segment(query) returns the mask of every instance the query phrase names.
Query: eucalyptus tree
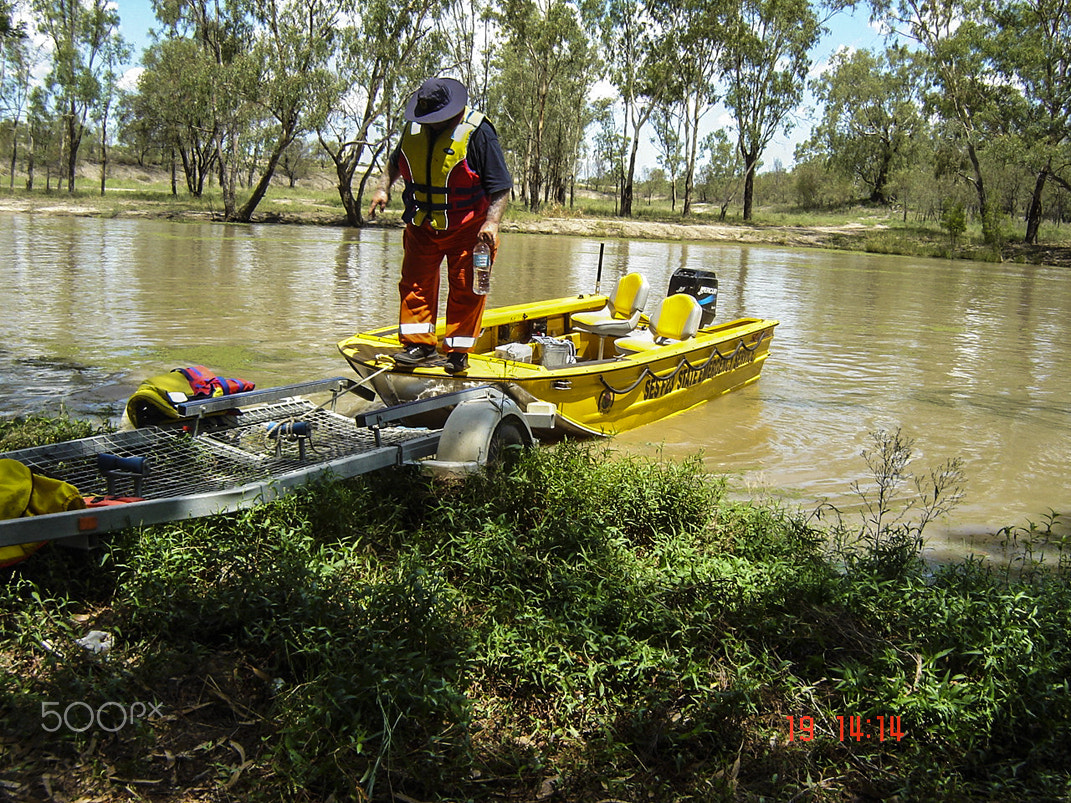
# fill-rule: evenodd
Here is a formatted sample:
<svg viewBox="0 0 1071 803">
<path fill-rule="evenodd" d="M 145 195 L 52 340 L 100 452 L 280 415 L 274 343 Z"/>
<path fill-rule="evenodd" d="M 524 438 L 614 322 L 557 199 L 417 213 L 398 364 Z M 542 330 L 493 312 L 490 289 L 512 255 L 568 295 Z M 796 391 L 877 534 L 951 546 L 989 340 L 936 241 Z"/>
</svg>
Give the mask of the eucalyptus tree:
<svg viewBox="0 0 1071 803">
<path fill-rule="evenodd" d="M 566 173 L 571 174 L 585 123 L 581 111 L 586 107 L 588 92 L 594 80 L 594 56 L 581 22 L 580 10 L 568 0 L 504 0 L 497 18 L 504 35 L 502 45 L 495 51 L 494 64 L 497 68 L 497 124 L 502 130 L 502 139 L 508 151 L 519 151 L 519 180 L 522 198 L 529 210 L 539 209 L 549 172 L 555 172 L 555 196 L 560 197 Z M 557 153 L 549 159 L 548 129 L 554 129 L 553 145 Z"/>
<path fill-rule="evenodd" d="M 650 142 L 656 147 L 658 160 L 668 181 L 671 201 L 671 209 L 676 210 L 677 192 L 677 185 L 684 160 L 683 155 L 684 151 L 681 134 L 681 116 L 670 104 L 655 110 L 652 120 L 655 135 Z"/>
<path fill-rule="evenodd" d="M 268 189 L 279 161 L 287 147 L 301 134 L 318 128 L 338 99 L 338 84 L 329 68 L 334 62 L 338 28 L 350 0 L 253 0 L 250 7 L 256 33 L 251 51 L 252 62 L 259 66 L 255 97 L 256 106 L 271 125 L 266 130 L 269 143 L 266 162 L 260 167 L 260 176 L 244 204 L 227 218 L 247 223 Z"/>
<path fill-rule="evenodd" d="M 623 150 L 618 156 L 621 181 L 618 215 L 631 218 L 637 156 L 642 130 L 655 110 L 660 107 L 673 87 L 672 79 L 675 60 L 671 57 L 676 51 L 676 31 L 663 22 L 663 4 L 657 0 L 605 0 L 600 26 L 607 77 L 618 93 L 623 112 L 622 138 Z"/>
<path fill-rule="evenodd" d="M 445 35 L 446 63 L 457 73 L 457 77 L 468 88 L 470 100 L 480 108 L 485 108 L 489 97 L 492 78 L 492 56 L 498 44 L 499 31 L 495 20 L 498 4 L 497 0 L 473 0 L 466 2 L 447 2 L 444 12 L 439 17 L 439 25 Z"/>
<path fill-rule="evenodd" d="M 823 116 L 813 131 L 809 146 L 812 151 L 823 154 L 828 167 L 861 183 L 868 190 L 871 203 L 889 203 L 889 184 L 896 171 L 910 161 L 915 143 L 925 128 L 918 86 L 921 78 L 919 65 L 910 51 L 902 45 L 890 47 L 878 57 L 866 50 L 838 52 L 831 61 L 830 70 L 812 82 L 813 93 L 823 106 Z"/>
<path fill-rule="evenodd" d="M 1023 96 L 1023 114 L 1019 123 L 1021 148 L 1018 154 L 1035 176 L 1026 217 L 1025 242 L 1036 243 L 1042 215 L 1042 204 L 1047 183 L 1051 181 L 1071 192 L 1071 43 L 1071 2 L 1067 0 L 1005 0 L 986 4 L 983 8 L 986 42 L 993 61 L 1004 81 L 1018 87 Z"/>
<path fill-rule="evenodd" d="M 189 76 L 177 76 L 193 98 L 214 141 L 214 167 L 218 171 L 226 220 L 248 222 L 269 188 L 281 155 L 297 136 L 316 127 L 336 100 L 337 83 L 329 68 L 332 63 L 343 0 L 157 0 L 156 11 L 169 39 L 189 38 L 196 46 L 166 54 L 178 63 L 188 58 Z M 249 172 L 250 194 L 239 207 L 236 189 L 243 171 Z M 266 154 L 263 160 L 258 157 L 262 146 Z"/>
<path fill-rule="evenodd" d="M 733 17 L 728 24 L 723 76 L 727 87 L 725 102 L 733 114 L 737 129 L 737 145 L 744 163 L 743 220 L 752 219 L 755 175 L 762 155 L 774 135 L 780 130 L 789 130 L 792 124 L 787 115 L 800 104 L 810 61 L 810 52 L 823 31 L 809 0 L 740 0 Z"/>
<path fill-rule="evenodd" d="M 953 127 L 954 136 L 965 157 L 965 164 L 958 174 L 974 188 L 986 243 L 995 243 L 1000 237 L 995 210 L 990 201 L 982 154 L 1003 114 L 1002 107 L 1017 93 L 1014 88 L 1002 82 L 987 55 L 983 44 L 986 34 L 980 23 L 983 0 L 870 0 L 873 18 L 884 22 L 893 33 L 915 40 L 919 44 L 929 83 L 926 105 Z"/>
<path fill-rule="evenodd" d="M 547 186 L 552 199 L 561 206 L 573 204 L 577 178 L 582 169 L 582 163 L 587 150 L 585 132 L 596 117 L 594 106 L 589 102 L 566 102 L 559 104 L 554 120 L 553 135 L 548 150 Z M 572 82 L 573 89 L 559 88 L 559 95 L 566 98 L 576 98 L 589 95 L 595 72 L 575 77 Z M 584 85 L 582 90 L 578 88 L 579 83 Z"/>
<path fill-rule="evenodd" d="M 118 13 L 110 0 L 31 0 L 38 31 L 45 37 L 51 52 L 50 70 L 45 80 L 52 90 L 56 113 L 63 122 L 64 176 L 69 193 L 74 191 L 79 148 L 90 112 L 100 100 L 102 74 L 106 50 L 120 39 Z"/>
<path fill-rule="evenodd" d="M 674 0 L 663 7 L 667 23 L 676 32 L 675 45 L 667 50 L 666 55 L 674 64 L 670 74 L 673 105 L 677 107 L 682 124 L 682 151 L 684 178 L 683 216 L 691 212 L 693 189 L 701 143 L 700 132 L 702 120 L 720 99 L 718 85 L 723 69 L 723 58 L 728 42 L 728 27 L 736 8 L 736 0 Z"/>
<path fill-rule="evenodd" d="M 107 39 L 102 50 L 102 67 L 100 75 L 100 88 L 97 102 L 92 109 L 92 118 L 97 123 L 99 130 L 100 162 L 100 195 L 105 195 L 108 166 L 109 125 L 113 111 L 124 93 L 118 86 L 121 75 L 118 70 L 132 55 L 132 47 L 120 36 L 114 36 Z"/>
<path fill-rule="evenodd" d="M 363 193 L 369 179 L 387 151 L 392 137 L 397 133 L 406 100 L 425 78 L 439 70 L 447 53 L 447 41 L 440 23 L 451 6 L 433 0 L 367 0 L 348 8 L 340 29 L 336 65 L 336 101 L 318 121 L 317 132 L 320 144 L 334 164 L 338 190 L 349 226 L 363 225 Z M 355 195 L 352 183 L 358 170 L 362 170 Z"/>
<path fill-rule="evenodd" d="M 701 145 L 701 152 L 706 155 L 707 161 L 700 166 L 698 184 L 701 196 L 705 201 L 719 205 L 719 220 L 725 220 L 730 205 L 741 190 L 742 183 L 743 163 L 738 147 L 733 144 L 723 130 L 716 130 L 704 138 Z"/>
<path fill-rule="evenodd" d="M 189 191 L 198 195 L 204 182 L 204 167 L 216 170 L 222 195 L 225 218 L 234 219 L 237 208 L 237 177 L 250 130 L 255 128 L 254 104 L 258 87 L 259 67 L 252 55 L 254 27 L 243 3 L 238 0 L 155 0 L 154 9 L 164 31 L 158 55 L 146 54 L 147 73 L 152 73 L 151 84 L 142 76 L 140 87 L 149 90 L 148 112 L 155 110 L 166 121 L 164 127 L 183 156 Z M 212 156 L 205 159 L 200 145 L 206 142 Z M 175 106 L 184 107 L 169 109 L 169 85 Z"/>
<path fill-rule="evenodd" d="M 624 137 L 614 121 L 613 107 L 613 98 L 601 98 L 593 101 L 591 125 L 595 126 L 591 156 L 594 161 L 589 171 L 589 178 L 593 180 L 594 186 L 597 193 L 602 180 L 607 178 L 613 183 L 615 199 L 615 207 L 620 198 L 623 183 L 622 162 L 619 155 L 625 150 Z"/>
<path fill-rule="evenodd" d="M 53 100 L 49 87 L 39 83 L 30 88 L 27 116 L 26 190 L 34 190 L 38 158 L 43 158 L 46 169 L 46 189 L 51 187 L 51 166 L 61 150 L 56 143 L 63 138 L 58 131 L 60 120 L 52 111 Z"/>
<path fill-rule="evenodd" d="M 25 31 L 23 26 L 12 21 L 10 7 L 5 6 L 0 18 L 1 33 L 0 44 L 0 111 L 10 137 L 9 185 L 13 188 L 17 166 L 20 126 L 27 111 L 31 86 L 31 81 L 36 61 L 34 55 L 36 51 Z"/>
<path fill-rule="evenodd" d="M 143 71 L 138 80 L 137 94 L 131 101 L 137 129 L 145 139 L 157 145 L 166 153 L 177 154 L 181 162 L 187 191 L 194 197 L 202 197 L 207 178 L 215 167 L 219 151 L 219 134 L 223 119 L 216 100 L 222 66 L 206 60 L 203 46 L 191 38 L 166 38 L 152 45 L 143 55 Z"/>
</svg>

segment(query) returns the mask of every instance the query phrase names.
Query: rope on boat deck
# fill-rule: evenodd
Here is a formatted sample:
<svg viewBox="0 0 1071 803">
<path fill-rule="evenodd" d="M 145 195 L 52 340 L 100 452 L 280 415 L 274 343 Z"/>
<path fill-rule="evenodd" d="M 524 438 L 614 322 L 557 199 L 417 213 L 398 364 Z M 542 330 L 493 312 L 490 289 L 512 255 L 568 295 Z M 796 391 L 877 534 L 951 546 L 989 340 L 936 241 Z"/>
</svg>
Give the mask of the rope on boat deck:
<svg viewBox="0 0 1071 803">
<path fill-rule="evenodd" d="M 722 354 L 716 345 L 704 363 L 694 366 L 686 357 L 682 357 L 677 366 L 664 376 L 660 376 L 645 365 L 639 377 L 625 389 L 619 389 L 611 386 L 603 375 L 599 376 L 601 382 L 606 389 L 615 395 L 624 395 L 633 391 L 649 376 L 659 381 L 666 381 L 674 379 L 686 366 L 689 370 L 698 371 L 704 370 L 717 358 L 723 360 L 732 360 L 742 351 L 754 352 L 767 336 L 764 330 L 750 347 L 741 339 L 732 353 L 727 356 Z"/>
</svg>

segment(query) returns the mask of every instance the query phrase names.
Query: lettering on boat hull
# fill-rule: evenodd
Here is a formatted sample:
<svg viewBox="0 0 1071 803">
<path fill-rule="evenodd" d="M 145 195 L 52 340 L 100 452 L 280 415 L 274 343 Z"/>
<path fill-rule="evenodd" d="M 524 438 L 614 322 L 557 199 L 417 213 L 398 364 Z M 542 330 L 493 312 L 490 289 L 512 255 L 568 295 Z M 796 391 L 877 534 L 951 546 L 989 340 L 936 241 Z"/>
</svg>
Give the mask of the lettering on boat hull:
<svg viewBox="0 0 1071 803">
<path fill-rule="evenodd" d="M 660 398 L 676 390 L 688 389 L 715 377 L 754 362 L 756 351 L 742 348 L 727 357 L 717 353 L 704 365 L 697 367 L 684 367 L 679 371 L 665 378 L 659 378 L 653 375 L 648 377 L 643 390 L 643 399 L 648 400 Z"/>
</svg>

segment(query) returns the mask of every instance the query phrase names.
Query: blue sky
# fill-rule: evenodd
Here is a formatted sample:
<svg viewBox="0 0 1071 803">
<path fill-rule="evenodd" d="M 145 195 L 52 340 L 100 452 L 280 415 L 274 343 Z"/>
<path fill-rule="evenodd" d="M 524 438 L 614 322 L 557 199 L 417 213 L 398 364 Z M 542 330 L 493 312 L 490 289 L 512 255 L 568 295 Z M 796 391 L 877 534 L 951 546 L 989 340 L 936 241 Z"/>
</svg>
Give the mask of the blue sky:
<svg viewBox="0 0 1071 803">
<path fill-rule="evenodd" d="M 861 50 L 883 50 L 884 40 L 881 34 L 868 24 L 868 12 L 864 7 L 852 13 L 841 12 L 826 23 L 830 31 L 812 52 L 813 60 L 812 74 L 819 74 L 838 50 L 846 48 Z M 813 99 L 809 95 L 794 116 L 794 126 L 791 132 L 775 136 L 763 158 L 765 170 L 773 166 L 774 160 L 780 160 L 786 168 L 792 165 L 795 145 L 808 137 L 812 126 L 816 122 Z M 150 0 L 116 0 L 124 36 L 134 45 L 134 66 L 140 61 L 141 52 L 150 42 L 148 30 L 157 25 Z M 714 110 L 707 121 L 708 127 L 728 126 L 728 119 L 718 110 Z M 641 160 L 650 166 L 654 166 L 654 157 L 641 152 Z M 647 152 L 650 146 L 645 141 L 643 151 Z"/>
<path fill-rule="evenodd" d="M 124 37 L 134 45 L 135 52 L 134 57 L 135 62 L 139 61 L 141 52 L 150 42 L 148 34 L 149 29 L 157 24 L 150 0 L 116 0 L 116 6 L 120 16 L 121 26 Z"/>
</svg>

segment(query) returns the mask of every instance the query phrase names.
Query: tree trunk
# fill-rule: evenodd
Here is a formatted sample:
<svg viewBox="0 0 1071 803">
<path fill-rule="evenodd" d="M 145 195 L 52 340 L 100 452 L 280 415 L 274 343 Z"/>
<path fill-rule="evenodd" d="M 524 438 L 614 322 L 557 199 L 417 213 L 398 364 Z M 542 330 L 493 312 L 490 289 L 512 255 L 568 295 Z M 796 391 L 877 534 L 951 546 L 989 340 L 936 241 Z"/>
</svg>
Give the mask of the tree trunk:
<svg viewBox="0 0 1071 803">
<path fill-rule="evenodd" d="M 621 198 L 621 205 L 618 216 L 631 218 L 633 211 L 634 183 L 634 177 L 639 140 L 637 128 L 637 134 L 632 140 L 630 157 L 627 171 L 622 183 Z"/>
<path fill-rule="evenodd" d="M 688 135 L 688 153 L 686 163 L 682 216 L 686 217 L 690 214 L 691 210 L 695 176 L 695 169 L 697 158 L 698 132 L 699 122 L 698 99 L 695 99 L 695 108 L 691 109 L 690 120 L 685 124 L 690 124 L 690 131 Z"/>
<path fill-rule="evenodd" d="M 81 127 L 77 121 L 75 112 L 72 108 L 66 117 L 67 161 L 65 168 L 68 192 L 73 193 L 75 188 L 78 153 L 82 134 Z"/>
<path fill-rule="evenodd" d="M 359 199 L 363 194 L 363 189 L 384 145 L 379 148 L 373 156 L 367 170 L 362 179 L 357 197 L 355 198 L 352 189 L 353 177 L 360 163 L 365 145 L 356 143 L 340 144 L 337 151 L 333 151 L 330 146 L 324 139 L 322 133 L 317 135 L 322 148 L 329 156 L 334 164 L 337 180 L 336 186 L 346 217 L 347 225 L 357 228 L 363 226 L 364 221 Z M 366 132 L 362 130 L 358 138 L 362 139 Z"/>
<path fill-rule="evenodd" d="M 237 143 L 237 137 L 233 135 L 229 146 L 232 152 L 229 159 L 224 158 L 224 135 L 220 132 L 217 143 L 217 162 L 219 179 L 224 209 L 224 217 L 227 221 L 233 219 L 236 206 L 236 192 L 237 170 L 231 163 L 236 159 Z"/>
<path fill-rule="evenodd" d="M 754 153 L 747 153 L 745 156 L 745 175 L 743 205 L 743 220 L 748 221 L 752 219 L 753 207 L 754 183 L 755 173 L 757 168 L 758 156 Z"/>
<path fill-rule="evenodd" d="M 28 127 L 29 132 L 28 141 L 26 190 L 29 191 L 33 190 L 35 174 L 35 141 L 33 135 L 33 129 L 32 124 Z"/>
<path fill-rule="evenodd" d="M 979 204 L 979 213 L 981 217 L 984 241 L 988 244 L 994 244 L 997 239 L 997 233 L 994 229 L 996 222 L 993 218 L 984 183 L 982 171 L 976 148 L 973 142 L 969 142 L 967 149 L 974 173 L 974 183 Z"/>
<path fill-rule="evenodd" d="M 348 179 L 344 179 L 342 174 L 343 172 L 340 167 L 337 171 L 339 178 L 338 189 L 341 201 L 345 212 L 348 225 L 355 228 L 360 227 L 363 222 L 362 213 L 352 192 L 352 170 Z"/>
<path fill-rule="evenodd" d="M 875 179 L 875 183 L 870 198 L 871 202 L 884 206 L 888 204 L 888 197 L 886 193 L 886 187 L 888 183 L 891 158 L 888 156 L 884 156 L 881 166 Z"/>
<path fill-rule="evenodd" d="M 16 119 L 12 124 L 12 148 L 10 164 L 9 183 L 9 188 L 13 190 L 14 186 L 14 180 L 17 164 L 17 129 L 18 123 Z"/>
<path fill-rule="evenodd" d="M 1026 220 L 1026 232 L 1024 238 L 1024 243 L 1033 245 L 1037 243 L 1039 233 L 1042 211 L 1042 196 L 1049 173 L 1048 165 L 1039 172 L 1031 199 Z"/>
<path fill-rule="evenodd" d="M 290 129 L 286 128 L 277 143 L 260 178 L 247 201 L 237 213 L 235 220 L 238 222 L 249 223 L 253 213 L 265 195 L 269 187 L 277 165 L 284 151 L 294 139 Z"/>
<path fill-rule="evenodd" d="M 375 164 L 383 150 L 386 148 L 387 142 L 383 140 L 378 147 L 371 161 L 363 173 L 358 188 L 356 203 L 358 225 L 363 225 L 364 221 L 362 211 L 364 192 L 372 173 L 373 165 Z"/>
<path fill-rule="evenodd" d="M 106 191 L 106 184 L 108 160 L 108 152 L 106 142 L 106 121 L 101 126 L 101 139 L 100 143 L 101 149 L 100 182 L 100 195 L 103 197 Z"/>
<path fill-rule="evenodd" d="M 549 93 L 549 83 L 544 79 L 540 85 L 538 100 L 538 112 L 533 147 L 533 159 L 531 179 L 532 186 L 530 196 L 530 211 L 538 211 L 540 194 L 543 182 L 542 167 L 542 148 L 545 124 L 547 97 Z"/>
</svg>

